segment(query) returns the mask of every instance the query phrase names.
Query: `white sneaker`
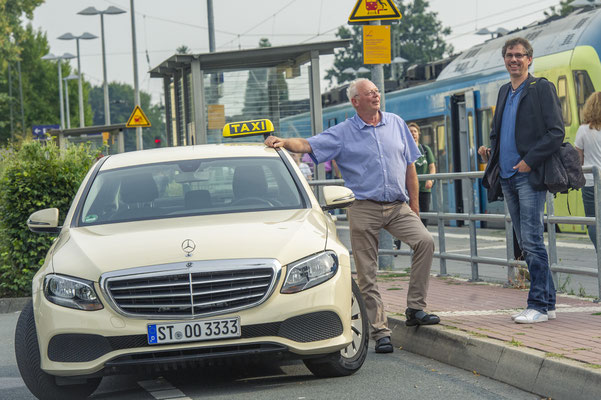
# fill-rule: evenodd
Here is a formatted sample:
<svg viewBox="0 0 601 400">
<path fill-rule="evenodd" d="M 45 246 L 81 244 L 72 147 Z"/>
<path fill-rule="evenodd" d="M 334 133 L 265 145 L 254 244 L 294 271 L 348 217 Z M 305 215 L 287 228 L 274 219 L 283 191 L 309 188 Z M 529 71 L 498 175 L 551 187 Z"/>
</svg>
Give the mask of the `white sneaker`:
<svg viewBox="0 0 601 400">
<path fill-rule="evenodd" d="M 528 309 L 525 309 L 519 312 L 520 313 L 515 313 L 511 315 L 511 319 L 515 321 L 516 318 L 521 315 L 525 313 L 524 312 Z"/>
<path fill-rule="evenodd" d="M 555 320 L 557 318 L 556 314 L 556 310 L 550 310 L 547 312 L 548 320 Z"/>
<path fill-rule="evenodd" d="M 527 309 L 520 315 L 515 318 L 514 322 L 520 324 L 530 324 L 535 323 L 544 322 L 548 321 L 548 316 L 534 309 Z"/>
</svg>

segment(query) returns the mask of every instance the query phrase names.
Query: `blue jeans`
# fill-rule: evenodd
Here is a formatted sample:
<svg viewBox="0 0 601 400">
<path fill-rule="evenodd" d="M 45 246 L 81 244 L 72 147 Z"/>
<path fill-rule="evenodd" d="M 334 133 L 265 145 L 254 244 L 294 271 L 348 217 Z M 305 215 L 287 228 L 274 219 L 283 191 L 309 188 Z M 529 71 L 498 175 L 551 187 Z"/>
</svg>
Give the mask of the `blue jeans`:
<svg viewBox="0 0 601 400">
<path fill-rule="evenodd" d="M 545 205 L 546 191 L 538 191 L 533 189 L 528 180 L 529 173 L 518 173 L 507 179 L 501 179 L 501 185 L 513 225 L 514 230 L 529 270 L 531 283 L 528 298 L 528 308 L 535 309 L 540 312 L 546 314 L 548 310 L 555 310 L 556 293 L 550 269 L 543 236 L 544 228 L 543 218 Z"/>
<path fill-rule="evenodd" d="M 594 187 L 595 186 L 586 186 L 582 188 L 582 195 L 585 214 L 586 217 L 595 217 Z M 588 225 L 588 234 L 591 241 L 597 251 L 596 234 L 596 225 Z"/>
</svg>

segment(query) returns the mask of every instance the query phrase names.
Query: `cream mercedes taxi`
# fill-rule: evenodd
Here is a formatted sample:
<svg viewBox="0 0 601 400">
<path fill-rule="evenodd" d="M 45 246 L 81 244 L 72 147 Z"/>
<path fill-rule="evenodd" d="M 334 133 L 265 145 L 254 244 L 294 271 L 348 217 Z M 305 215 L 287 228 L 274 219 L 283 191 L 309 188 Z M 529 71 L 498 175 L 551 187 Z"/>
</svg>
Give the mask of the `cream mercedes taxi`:
<svg viewBox="0 0 601 400">
<path fill-rule="evenodd" d="M 285 150 L 276 150 L 257 143 L 232 143 L 155 149 L 108 156 L 99 160 L 86 176 L 61 227 L 58 209 L 46 209 L 33 213 L 27 223 L 31 231 L 58 235 L 32 285 L 32 302 L 22 311 L 16 328 L 15 347 L 19 371 L 29 390 L 40 399 L 80 399 L 93 393 L 104 375 L 124 373 L 141 368 L 179 368 L 202 365 L 209 359 L 234 357 L 300 358 L 316 376 L 348 376 L 360 368 L 367 354 L 368 328 L 363 302 L 351 275 L 349 253 L 337 237 L 334 218 L 324 210 L 348 206 L 355 199 L 351 191 L 341 186 L 324 186 L 321 206 L 292 158 Z M 270 121 L 252 121 L 226 127 L 228 136 L 263 133 Z"/>
</svg>

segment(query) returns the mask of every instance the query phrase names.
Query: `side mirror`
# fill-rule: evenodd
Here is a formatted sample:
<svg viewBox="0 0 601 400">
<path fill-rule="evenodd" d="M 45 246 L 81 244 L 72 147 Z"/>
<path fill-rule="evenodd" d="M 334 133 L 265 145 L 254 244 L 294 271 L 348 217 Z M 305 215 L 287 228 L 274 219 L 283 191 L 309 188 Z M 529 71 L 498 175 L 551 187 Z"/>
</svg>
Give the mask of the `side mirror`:
<svg viewBox="0 0 601 400">
<path fill-rule="evenodd" d="M 39 233 L 45 233 L 58 234 L 62 228 L 58 225 L 59 215 L 59 210 L 56 208 L 49 208 L 47 209 L 40 210 L 31 214 L 27 222 L 27 226 L 32 232 Z"/>
<path fill-rule="evenodd" d="M 354 193 L 349 189 L 345 187 L 341 186 L 324 186 L 322 189 L 325 201 L 325 205 L 321 207 L 323 211 L 340 208 L 344 208 L 350 206 L 355 199 Z"/>
</svg>

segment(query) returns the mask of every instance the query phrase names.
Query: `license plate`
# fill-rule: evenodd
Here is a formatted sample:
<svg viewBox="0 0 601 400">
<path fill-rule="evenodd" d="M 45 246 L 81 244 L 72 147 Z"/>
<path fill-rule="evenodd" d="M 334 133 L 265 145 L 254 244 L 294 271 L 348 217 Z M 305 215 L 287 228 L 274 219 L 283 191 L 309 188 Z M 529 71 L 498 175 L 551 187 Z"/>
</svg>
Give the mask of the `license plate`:
<svg viewBox="0 0 601 400">
<path fill-rule="evenodd" d="M 149 344 L 159 344 L 209 340 L 214 339 L 234 338 L 242 336 L 238 316 L 233 318 L 172 323 L 152 324 L 147 325 L 147 335 Z"/>
</svg>

